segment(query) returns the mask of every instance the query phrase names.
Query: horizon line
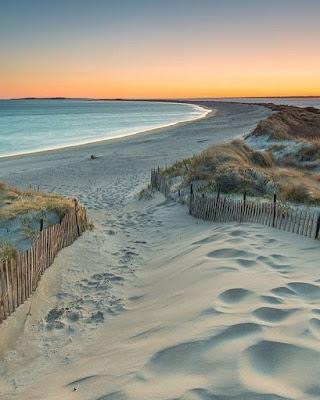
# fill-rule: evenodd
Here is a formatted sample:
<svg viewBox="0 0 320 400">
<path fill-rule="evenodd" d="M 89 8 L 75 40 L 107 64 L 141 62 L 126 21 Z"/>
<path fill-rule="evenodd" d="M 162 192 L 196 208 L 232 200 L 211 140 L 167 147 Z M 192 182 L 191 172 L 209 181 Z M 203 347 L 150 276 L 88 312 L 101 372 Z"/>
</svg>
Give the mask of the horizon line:
<svg viewBox="0 0 320 400">
<path fill-rule="evenodd" d="M 0 98 L 1 101 L 28 100 L 80 100 L 103 101 L 172 101 L 197 100 L 199 101 L 223 99 L 274 99 L 289 98 L 293 99 L 306 98 L 320 98 L 320 94 L 318 95 L 293 95 L 285 96 L 287 95 L 267 96 L 235 96 L 199 97 L 175 97 L 169 98 L 161 97 L 131 98 L 116 98 L 112 97 L 110 98 L 80 97 L 48 96 L 40 97 L 33 96 L 5 98 Z"/>
</svg>

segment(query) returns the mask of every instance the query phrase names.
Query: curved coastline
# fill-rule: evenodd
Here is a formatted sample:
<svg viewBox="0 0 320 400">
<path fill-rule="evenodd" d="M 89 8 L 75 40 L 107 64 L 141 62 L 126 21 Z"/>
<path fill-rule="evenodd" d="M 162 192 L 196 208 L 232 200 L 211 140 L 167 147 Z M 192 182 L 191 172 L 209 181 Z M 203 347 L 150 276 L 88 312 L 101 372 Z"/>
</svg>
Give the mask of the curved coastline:
<svg viewBox="0 0 320 400">
<path fill-rule="evenodd" d="M 117 139 L 120 139 L 140 134 L 149 133 L 153 131 L 158 131 L 170 127 L 182 124 L 196 121 L 207 117 L 215 111 L 214 109 L 211 109 L 205 106 L 200 106 L 196 104 L 185 102 L 187 103 L 182 103 L 193 107 L 193 109 L 203 110 L 203 113 L 201 115 L 194 117 L 156 126 L 141 130 L 136 130 L 129 133 L 117 135 L 111 137 L 82 141 L 77 143 L 60 145 L 52 147 L 44 148 L 36 150 L 29 151 L 25 151 L 12 154 L 6 154 L 0 155 L 0 159 L 6 159 L 27 156 L 31 156 L 35 154 L 39 154 L 67 149 L 75 148 L 98 143 L 101 143 Z M 171 104 L 182 104 L 176 102 L 168 102 Z"/>
</svg>

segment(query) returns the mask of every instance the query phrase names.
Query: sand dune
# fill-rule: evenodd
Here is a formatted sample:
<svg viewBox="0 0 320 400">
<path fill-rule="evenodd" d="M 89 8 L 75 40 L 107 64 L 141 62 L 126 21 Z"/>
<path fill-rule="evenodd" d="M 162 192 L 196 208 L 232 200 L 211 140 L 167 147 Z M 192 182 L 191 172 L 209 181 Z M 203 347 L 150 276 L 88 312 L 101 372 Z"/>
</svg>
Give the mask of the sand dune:
<svg viewBox="0 0 320 400">
<path fill-rule="evenodd" d="M 204 145 L 199 140 L 222 140 L 219 131 L 231 136 L 241 128 L 251 127 L 261 115 L 260 109 L 250 108 L 252 114 L 235 105 L 217 105 L 218 112 L 214 119 L 185 125 L 186 130 L 176 127 L 156 134 L 114 142 L 101 148 L 106 153 L 93 163 L 86 160 L 92 147 L 50 154 L 47 160 L 40 155 L 30 159 L 3 161 L 4 177 L 17 183 L 23 178 L 44 182 L 51 188 L 64 193 L 75 191 L 88 206 L 96 227 L 93 232 L 88 232 L 71 247 L 64 249 L 44 276 L 34 297 L 0 328 L 1 345 L 0 380 L 1 399 L 65 400 L 251 400 L 318 399 L 320 395 L 319 375 L 320 371 L 320 285 L 318 267 L 320 246 L 309 239 L 254 225 L 226 224 L 211 224 L 191 218 L 184 207 L 166 200 L 159 193 L 150 201 L 138 201 L 136 195 L 148 180 L 148 167 L 177 157 L 174 145 L 185 143 L 184 153 Z M 52 165 L 68 174 L 63 182 L 52 173 Z M 31 310 L 31 316 L 26 317 L 26 310 Z M 36 174 L 31 168 L 37 165 Z"/>
</svg>

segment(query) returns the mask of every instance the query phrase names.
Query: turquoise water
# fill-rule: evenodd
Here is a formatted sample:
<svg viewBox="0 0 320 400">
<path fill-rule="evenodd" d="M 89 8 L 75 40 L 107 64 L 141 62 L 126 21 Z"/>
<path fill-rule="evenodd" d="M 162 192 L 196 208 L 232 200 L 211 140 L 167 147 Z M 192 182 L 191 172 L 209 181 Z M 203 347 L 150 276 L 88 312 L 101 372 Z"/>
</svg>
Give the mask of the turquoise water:
<svg viewBox="0 0 320 400">
<path fill-rule="evenodd" d="M 28 153 L 45 150 L 92 142 L 135 134 L 148 130 L 199 118 L 205 115 L 208 111 L 200 107 L 188 104 L 152 102 L 126 101 L 97 101 L 75 100 L 0 100 L 0 156 Z"/>
</svg>

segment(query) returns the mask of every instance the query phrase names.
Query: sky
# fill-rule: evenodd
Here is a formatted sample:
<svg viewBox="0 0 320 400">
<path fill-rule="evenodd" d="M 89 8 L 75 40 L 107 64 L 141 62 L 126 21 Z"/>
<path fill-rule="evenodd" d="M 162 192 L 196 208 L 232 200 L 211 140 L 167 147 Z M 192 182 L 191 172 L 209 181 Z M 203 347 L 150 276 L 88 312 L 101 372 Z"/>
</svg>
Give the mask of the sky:
<svg viewBox="0 0 320 400">
<path fill-rule="evenodd" d="M 65 96 L 70 97 L 123 98 L 189 98 L 258 96 L 320 95 L 320 0 L 0 0 L 0 98 Z"/>
</svg>

